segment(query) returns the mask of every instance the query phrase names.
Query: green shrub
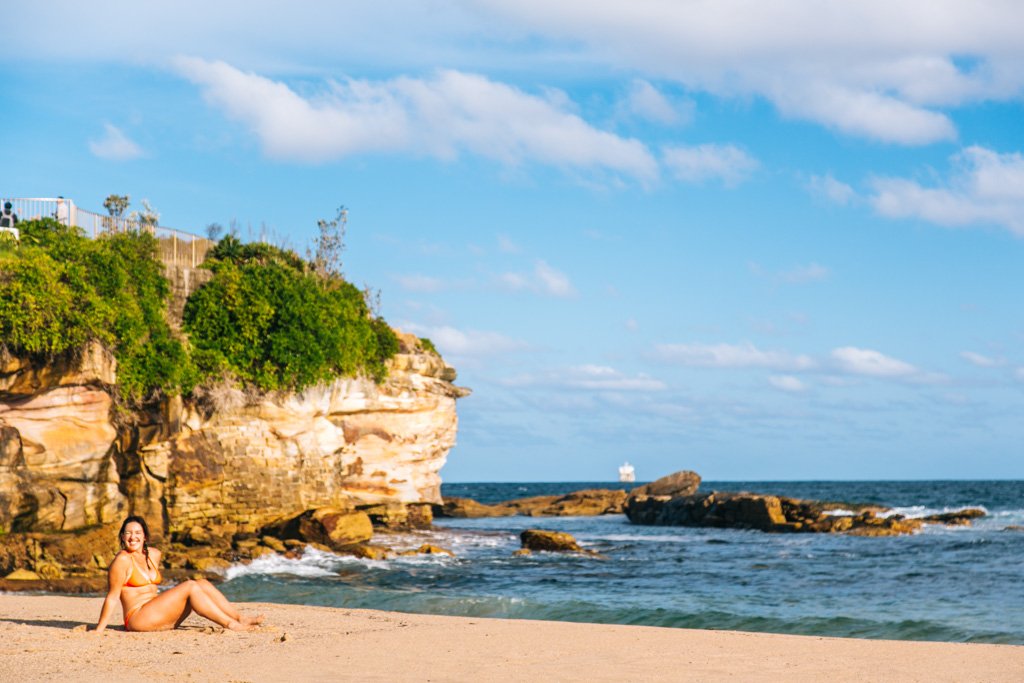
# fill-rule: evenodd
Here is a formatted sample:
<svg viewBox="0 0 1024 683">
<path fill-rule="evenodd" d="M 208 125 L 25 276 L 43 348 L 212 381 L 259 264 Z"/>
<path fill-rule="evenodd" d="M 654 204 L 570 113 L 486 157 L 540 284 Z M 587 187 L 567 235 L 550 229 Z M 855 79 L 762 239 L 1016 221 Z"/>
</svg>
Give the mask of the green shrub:
<svg viewBox="0 0 1024 683">
<path fill-rule="evenodd" d="M 86 239 L 78 230 L 49 219 L 19 222 L 22 233 L 21 245 L 0 255 L 0 340 L 12 353 L 25 354 L 42 361 L 80 349 L 87 341 L 98 341 L 111 350 L 118 362 L 118 384 L 122 396 L 131 401 L 139 401 L 158 389 L 171 394 L 190 388 L 193 374 L 185 348 L 173 335 L 164 317 L 170 288 L 155 257 L 156 241 L 150 234 L 128 233 L 104 236 L 94 240 Z"/>
<path fill-rule="evenodd" d="M 165 318 L 171 288 L 156 257 L 157 239 L 146 233 L 127 233 L 87 239 L 75 228 L 68 228 L 51 219 L 21 222 L 22 242 L 0 248 L 0 343 L 14 354 L 26 354 L 43 362 L 77 350 L 90 341 L 98 341 L 112 351 L 118 363 L 118 384 L 121 397 L 134 403 L 156 393 L 190 392 L 194 386 L 230 376 L 264 390 L 297 390 L 341 376 L 368 375 L 381 382 L 386 376 L 386 361 L 400 349 L 397 337 L 383 319 L 372 317 L 361 291 L 338 276 L 321 276 L 293 252 L 262 243 L 242 244 L 232 234 L 222 239 L 210 253 L 207 264 L 214 277 L 190 296 L 185 306 L 183 327 L 188 336 L 188 347 L 170 329 Z"/>
<path fill-rule="evenodd" d="M 428 352 L 436 355 L 440 355 L 435 346 L 433 342 L 429 338 L 423 337 L 419 338 L 420 345 L 422 349 Z"/>
<path fill-rule="evenodd" d="M 211 252 L 206 265 L 214 272 L 213 278 L 190 296 L 184 310 L 184 327 L 192 344 L 194 361 L 201 378 L 215 378 L 227 373 L 262 390 L 297 390 L 341 376 L 366 374 L 380 381 L 386 376 L 385 362 L 398 351 L 398 338 L 382 319 L 372 317 L 360 290 L 341 278 L 316 275 L 295 253 L 264 244 L 242 244 L 229 234 Z"/>
</svg>

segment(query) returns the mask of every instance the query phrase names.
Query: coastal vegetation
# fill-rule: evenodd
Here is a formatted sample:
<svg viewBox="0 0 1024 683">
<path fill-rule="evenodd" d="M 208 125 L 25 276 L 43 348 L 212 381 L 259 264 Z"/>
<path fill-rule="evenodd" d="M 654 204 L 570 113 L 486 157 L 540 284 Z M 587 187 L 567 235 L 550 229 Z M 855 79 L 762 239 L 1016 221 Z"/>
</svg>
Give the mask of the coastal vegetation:
<svg viewBox="0 0 1024 683">
<path fill-rule="evenodd" d="M 326 264 L 323 258 L 304 260 L 293 252 L 263 243 L 243 244 L 233 233 L 221 238 L 204 265 L 213 276 L 185 302 L 182 332 L 173 331 L 166 317 L 171 288 L 157 257 L 157 239 L 144 232 L 117 233 L 89 240 L 77 229 L 47 218 L 20 222 L 21 243 L 0 248 L 0 354 L 24 355 L 41 362 L 76 351 L 93 340 L 110 350 L 118 362 L 118 392 L 121 398 L 135 403 L 157 394 L 189 394 L 198 386 L 227 381 L 263 390 L 298 390 L 340 376 L 367 375 L 380 382 L 386 375 L 386 361 L 400 349 L 396 335 L 383 319 L 372 314 L 360 290 L 341 277 L 337 242 L 328 255 L 336 261 Z"/>
<path fill-rule="evenodd" d="M 339 376 L 368 375 L 380 381 L 386 374 L 385 362 L 398 351 L 398 338 L 382 318 L 372 316 L 361 291 L 338 275 L 316 270 L 295 253 L 264 243 L 243 244 L 230 233 L 210 252 L 205 265 L 213 271 L 213 278 L 190 297 L 184 308 L 184 326 L 192 345 L 192 357 L 202 377 L 216 377 L 227 373 L 263 390 L 298 389 Z"/>
<path fill-rule="evenodd" d="M 0 254 L 0 343 L 5 353 L 24 355 L 43 361 L 81 349 L 88 342 L 96 340 L 112 351 L 118 362 L 118 387 L 123 398 L 136 401 L 155 391 L 171 393 L 191 390 L 197 379 L 183 341 L 175 337 L 166 320 L 165 311 L 170 288 L 155 257 L 157 240 L 147 233 L 115 233 L 90 241 L 77 229 L 47 218 L 20 222 L 21 244 Z"/>
</svg>

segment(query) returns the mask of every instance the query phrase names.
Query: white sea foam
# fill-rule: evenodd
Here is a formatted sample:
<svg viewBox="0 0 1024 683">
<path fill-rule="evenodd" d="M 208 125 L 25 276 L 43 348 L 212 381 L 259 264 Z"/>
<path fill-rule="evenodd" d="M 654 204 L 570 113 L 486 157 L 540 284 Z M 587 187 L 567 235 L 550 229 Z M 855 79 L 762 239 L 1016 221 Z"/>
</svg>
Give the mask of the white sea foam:
<svg viewBox="0 0 1024 683">
<path fill-rule="evenodd" d="M 597 541 L 624 542 L 704 542 L 705 538 L 694 535 L 666 534 L 646 534 L 642 535 L 638 534 L 609 534 L 605 535 L 586 536 L 582 535 L 577 536 L 578 540 Z"/>
<path fill-rule="evenodd" d="M 272 575 L 285 574 L 310 578 L 330 576 L 337 574 L 337 570 L 345 564 L 364 563 L 368 561 L 346 556 L 341 556 L 308 547 L 300 558 L 293 559 L 278 555 L 268 555 L 255 559 L 250 564 L 234 564 L 225 571 L 225 578 L 229 580 L 249 575 Z"/>
<path fill-rule="evenodd" d="M 834 508 L 836 509 L 823 510 L 822 514 L 836 517 L 840 517 L 855 516 L 855 512 L 850 510 L 839 508 Z"/>
<path fill-rule="evenodd" d="M 915 506 L 896 507 L 885 513 L 878 515 L 881 517 L 887 517 L 895 514 L 899 514 L 909 518 L 919 518 L 939 514 L 954 512 L 969 508 L 983 510 L 988 514 L 987 508 L 982 505 L 965 505 L 949 506 L 941 508 L 930 508 L 920 505 Z"/>
</svg>

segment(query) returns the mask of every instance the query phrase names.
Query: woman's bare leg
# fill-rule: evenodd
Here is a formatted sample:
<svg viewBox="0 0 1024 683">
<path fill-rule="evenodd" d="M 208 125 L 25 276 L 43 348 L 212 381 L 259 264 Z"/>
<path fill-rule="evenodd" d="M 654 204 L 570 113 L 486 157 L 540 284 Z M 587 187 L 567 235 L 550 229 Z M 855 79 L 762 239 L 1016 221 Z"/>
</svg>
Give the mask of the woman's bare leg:
<svg viewBox="0 0 1024 683">
<path fill-rule="evenodd" d="M 234 630 L 248 630 L 249 626 L 227 614 L 215 603 L 197 581 L 189 580 L 162 593 L 140 608 L 132 618 L 130 624 L 132 630 L 139 631 L 165 630 L 175 627 L 192 611 L 226 628 Z"/>
<path fill-rule="evenodd" d="M 204 579 L 195 579 L 201 588 L 223 612 L 233 619 L 248 625 L 257 625 L 263 622 L 264 617 L 260 614 L 253 617 L 246 616 L 240 613 L 220 591 L 210 582 Z"/>
</svg>

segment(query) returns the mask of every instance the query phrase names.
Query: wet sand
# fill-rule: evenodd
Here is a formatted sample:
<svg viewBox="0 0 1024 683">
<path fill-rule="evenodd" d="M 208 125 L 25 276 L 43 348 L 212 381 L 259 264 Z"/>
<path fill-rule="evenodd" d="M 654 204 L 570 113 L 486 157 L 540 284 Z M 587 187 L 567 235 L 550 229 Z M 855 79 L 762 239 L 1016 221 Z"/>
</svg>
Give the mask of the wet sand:
<svg viewBox="0 0 1024 683">
<path fill-rule="evenodd" d="M 265 604 L 240 605 L 244 610 L 264 612 L 268 623 L 252 633 L 228 633 L 193 615 L 179 630 L 159 633 L 128 633 L 118 624 L 99 635 L 84 628 L 95 624 L 102 602 L 99 598 L 0 594 L 0 681 L 449 681 L 784 681 L 788 683 L 803 681 L 1024 681 L 1024 646 L 864 640 L 647 627 L 417 615 L 375 611 Z"/>
</svg>

